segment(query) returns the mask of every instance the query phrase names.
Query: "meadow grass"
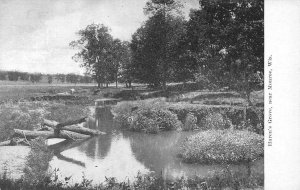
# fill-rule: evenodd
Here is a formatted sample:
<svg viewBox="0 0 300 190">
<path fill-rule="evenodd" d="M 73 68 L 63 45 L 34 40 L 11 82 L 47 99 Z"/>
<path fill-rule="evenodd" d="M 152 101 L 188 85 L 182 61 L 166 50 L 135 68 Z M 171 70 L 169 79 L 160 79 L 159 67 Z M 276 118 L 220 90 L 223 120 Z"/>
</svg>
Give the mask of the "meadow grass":
<svg viewBox="0 0 300 190">
<path fill-rule="evenodd" d="M 185 162 L 192 163 L 232 163 L 249 162 L 257 159 L 264 155 L 264 137 L 255 133 L 247 131 L 233 130 L 209 130 L 200 132 L 189 137 L 182 143 L 181 148 L 179 154 Z"/>
</svg>

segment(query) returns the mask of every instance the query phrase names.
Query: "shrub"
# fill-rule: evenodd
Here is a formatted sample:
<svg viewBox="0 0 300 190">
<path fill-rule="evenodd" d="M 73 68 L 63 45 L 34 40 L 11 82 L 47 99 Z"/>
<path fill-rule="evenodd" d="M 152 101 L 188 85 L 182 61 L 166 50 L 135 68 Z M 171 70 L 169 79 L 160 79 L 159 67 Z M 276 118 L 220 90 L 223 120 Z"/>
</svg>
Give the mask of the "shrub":
<svg viewBox="0 0 300 190">
<path fill-rule="evenodd" d="M 232 125 L 230 120 L 225 118 L 219 113 L 210 113 L 205 117 L 204 122 L 204 124 L 205 128 L 210 129 L 227 129 L 231 127 L 231 125 Z"/>
<path fill-rule="evenodd" d="M 181 123 L 178 121 L 177 116 L 166 109 L 151 109 L 148 108 L 144 109 L 139 109 L 133 112 L 132 120 L 130 123 L 129 128 L 130 130 L 139 131 L 144 131 L 147 133 L 157 133 L 160 131 L 165 131 L 169 130 L 178 129 L 181 127 Z"/>
<path fill-rule="evenodd" d="M 48 113 L 45 117 L 48 119 L 57 121 L 58 122 L 64 122 L 70 120 L 78 119 L 86 116 L 89 115 L 89 110 L 86 106 L 80 105 L 66 105 L 66 104 L 62 102 L 60 103 L 54 103 L 46 105 L 45 108 L 48 112 Z"/>
<path fill-rule="evenodd" d="M 149 133 L 156 133 L 160 131 L 178 129 L 183 125 L 179 121 L 176 115 L 167 109 L 165 102 L 160 99 L 153 99 L 151 100 L 140 101 L 132 102 L 122 102 L 113 107 L 112 111 L 115 119 L 123 128 L 135 131 L 141 131 Z"/>
<path fill-rule="evenodd" d="M 183 129 L 185 131 L 193 130 L 198 128 L 197 123 L 197 117 L 193 116 L 195 115 L 191 113 L 188 113 L 186 117 L 184 122 Z"/>
<path fill-rule="evenodd" d="M 183 143 L 181 147 L 180 154 L 185 162 L 211 163 L 215 162 L 220 163 L 233 163 L 247 161 L 252 161 L 263 155 L 264 151 L 264 137 L 260 135 L 247 131 L 216 130 L 207 130 L 209 131 L 200 132 L 187 138 Z"/>
<path fill-rule="evenodd" d="M 2 104 L 0 107 L 0 131 L 1 129 L 0 137 L 0 141 L 5 140 L 10 137 L 13 133 L 13 129 L 25 129 L 30 130 L 38 128 L 43 118 L 47 113 L 47 112 L 43 107 L 42 108 L 40 103 L 30 103 L 26 102 L 24 103 L 20 103 L 16 104 L 10 103 Z"/>
<path fill-rule="evenodd" d="M 41 182 L 45 182 L 44 179 L 49 179 L 51 175 L 48 171 L 49 163 L 51 160 L 53 156 L 53 154 L 48 148 L 44 138 L 38 138 L 31 141 L 30 146 L 31 146 L 31 150 L 26 158 L 26 163 L 25 165 L 23 179 L 28 182 L 36 185 L 40 183 Z"/>
</svg>

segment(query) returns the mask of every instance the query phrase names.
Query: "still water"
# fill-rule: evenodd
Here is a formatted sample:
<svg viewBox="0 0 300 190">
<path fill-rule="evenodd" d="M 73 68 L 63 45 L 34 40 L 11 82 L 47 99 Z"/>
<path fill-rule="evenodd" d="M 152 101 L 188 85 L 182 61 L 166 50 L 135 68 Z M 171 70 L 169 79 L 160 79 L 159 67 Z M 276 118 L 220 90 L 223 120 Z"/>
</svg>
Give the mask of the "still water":
<svg viewBox="0 0 300 190">
<path fill-rule="evenodd" d="M 179 151 L 181 142 L 188 136 L 195 132 L 164 132 L 156 135 L 121 131 L 117 128 L 112 119 L 112 115 L 107 111 L 96 112 L 96 119 L 92 119 L 87 122 L 88 127 L 95 128 L 106 132 L 107 134 L 74 143 L 71 143 L 57 139 L 51 139 L 47 141 L 49 146 L 55 154 L 49 164 L 49 171 L 59 168 L 58 176 L 62 179 L 71 176 L 71 183 L 80 182 L 83 175 L 88 179 L 93 180 L 94 184 L 105 181 L 105 177 L 114 177 L 119 181 L 128 180 L 134 180 L 138 173 L 145 174 L 152 172 L 160 174 L 165 178 L 173 179 L 181 177 L 206 176 L 212 175 L 213 172 L 222 170 L 225 166 L 214 164 L 216 165 L 187 164 L 182 162 L 177 155 Z M 29 151 L 29 147 L 0 147 L 0 162 L 3 172 L 3 165 L 10 171 L 9 175 L 15 179 L 21 176 L 25 158 Z M 259 160 L 248 166 L 241 164 L 235 165 L 230 165 L 230 169 L 236 171 L 263 173 L 263 160 Z"/>
</svg>

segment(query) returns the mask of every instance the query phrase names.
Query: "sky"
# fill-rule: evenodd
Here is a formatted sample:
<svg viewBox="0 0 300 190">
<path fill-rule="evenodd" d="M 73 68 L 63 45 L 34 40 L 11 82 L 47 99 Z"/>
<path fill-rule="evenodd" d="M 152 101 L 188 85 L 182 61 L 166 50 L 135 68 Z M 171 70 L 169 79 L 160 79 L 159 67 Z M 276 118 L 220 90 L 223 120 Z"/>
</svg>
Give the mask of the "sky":
<svg viewBox="0 0 300 190">
<path fill-rule="evenodd" d="M 75 33 L 92 23 L 103 24 L 109 27 L 113 36 L 122 40 L 131 40 L 131 36 L 142 24 L 147 19 L 143 12 L 147 0 L 0 0 L 0 70 L 15 70 L 29 72 L 37 72 L 53 74 L 58 73 L 73 73 L 80 74 L 84 73 L 84 69 L 79 66 L 80 64 L 72 60 L 72 57 L 78 50 L 68 47 L 70 42 L 80 38 Z M 199 8 L 198 0 L 181 0 L 184 6 L 184 13 L 187 19 L 190 8 Z"/>
</svg>

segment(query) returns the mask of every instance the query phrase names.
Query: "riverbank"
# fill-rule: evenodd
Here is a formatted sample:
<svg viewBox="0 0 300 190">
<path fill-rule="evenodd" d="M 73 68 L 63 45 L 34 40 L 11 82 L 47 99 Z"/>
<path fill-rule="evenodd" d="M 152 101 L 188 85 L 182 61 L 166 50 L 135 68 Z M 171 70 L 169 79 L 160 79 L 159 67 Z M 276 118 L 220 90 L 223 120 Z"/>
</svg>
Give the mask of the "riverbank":
<svg viewBox="0 0 300 190">
<path fill-rule="evenodd" d="M 87 179 L 83 176 L 82 181 L 74 185 L 69 185 L 68 182 L 71 178 L 67 178 L 63 181 L 54 180 L 57 178 L 51 179 L 48 178 L 43 181 L 33 184 L 27 181 L 21 180 L 14 180 L 8 179 L 2 176 L 0 179 L 0 188 L 4 190 L 50 190 L 110 190 L 121 190 L 128 189 L 126 190 L 137 189 L 172 189 L 176 190 L 183 189 L 204 189 L 229 190 L 233 189 L 246 190 L 246 189 L 263 190 L 264 183 L 263 176 L 258 174 L 249 176 L 238 173 L 231 173 L 231 170 L 224 169 L 222 172 L 216 173 L 209 177 L 203 178 L 198 177 L 190 179 L 182 178 L 175 180 L 165 180 L 162 176 L 148 175 L 137 175 L 134 181 L 125 180 L 127 181 L 117 181 L 113 178 L 106 178 L 105 182 L 96 186 L 95 185 L 91 185 L 91 181 Z"/>
<path fill-rule="evenodd" d="M 113 127 L 101 120 L 101 126 L 110 128 L 112 134 L 117 133 L 116 136 L 107 136 L 82 143 L 81 151 L 92 150 L 96 149 L 92 154 L 94 159 L 98 157 L 102 159 L 107 157 L 113 151 L 116 157 L 120 158 L 121 153 L 126 162 L 131 159 L 132 164 L 138 164 L 140 168 L 144 168 L 153 170 L 153 165 L 158 168 L 154 176 L 144 175 L 143 180 L 136 178 L 138 182 L 119 181 L 119 182 L 114 181 L 115 186 L 105 186 L 108 184 L 102 184 L 101 188 L 122 187 L 128 187 L 132 188 L 136 185 L 139 187 L 156 188 L 167 188 L 166 184 L 176 184 L 180 187 L 202 187 L 203 184 L 208 184 L 208 187 L 218 189 L 224 189 L 228 187 L 234 189 L 237 183 L 240 189 L 251 187 L 259 187 L 263 186 L 263 174 L 258 174 L 252 173 L 254 180 L 247 181 L 248 177 L 238 178 L 243 174 L 236 174 L 236 179 L 228 179 L 229 175 L 213 177 L 200 177 L 196 184 L 190 184 L 194 179 L 189 177 L 183 181 L 179 179 L 171 181 L 159 176 L 160 168 L 171 167 L 177 172 L 182 172 L 182 168 L 176 168 L 178 160 L 169 165 L 170 159 L 183 159 L 175 157 L 174 153 L 166 155 L 166 150 L 170 149 L 169 145 L 172 144 L 176 147 L 181 143 L 174 144 L 178 139 L 182 131 L 189 131 L 196 134 L 211 130 L 230 131 L 251 131 L 246 133 L 255 133 L 260 134 L 259 138 L 262 137 L 263 126 L 261 122 L 263 121 L 263 108 L 258 106 L 234 105 L 225 104 L 217 105 L 217 103 L 210 105 L 203 103 L 202 99 L 216 99 L 227 98 L 225 102 L 237 102 L 242 97 L 235 97 L 235 93 L 214 93 L 205 91 L 201 92 L 194 92 L 191 97 L 180 98 L 164 97 L 153 98 L 153 94 L 137 89 L 134 91 L 126 89 L 95 89 L 91 87 L 78 87 L 75 91 L 74 95 L 80 98 L 73 100 L 33 101 L 21 99 L 6 101 L 0 105 L 1 116 L 0 125 L 3 139 L 9 136 L 11 129 L 15 128 L 28 129 L 33 129 L 38 128 L 42 118 L 54 120 L 61 122 L 72 119 L 84 117 L 91 114 L 88 106 L 94 105 L 94 100 L 101 98 L 120 98 L 121 101 L 127 98 L 121 94 L 127 92 L 135 93 L 133 101 L 122 101 L 112 108 L 116 120 L 121 123 L 122 129 Z M 30 184 L 23 183 L 19 180 L 15 181 L 9 179 L 3 178 L 0 183 L 8 184 L 11 189 L 17 189 L 22 185 L 31 189 L 38 189 L 38 187 L 44 187 L 50 189 L 82 188 L 101 189 L 92 185 L 88 187 L 69 185 L 62 187 L 58 187 L 54 185 L 45 187 L 45 184 Z M 89 160 L 88 156 L 83 160 L 77 160 L 76 156 L 70 159 L 68 156 L 61 157 L 66 161 L 79 166 L 85 166 L 85 161 Z M 249 150 L 247 147 L 251 150 L 256 147 L 251 145 L 242 147 L 237 146 L 236 155 L 241 155 Z M 31 93 L 26 97 L 39 96 L 49 96 L 50 92 L 37 94 Z M 173 131 L 178 131 L 165 142 L 166 136 L 160 134 L 169 134 Z M 226 153 L 230 153 L 218 143 L 211 142 Z M 68 91 L 68 88 L 64 88 L 57 91 L 52 89 L 54 94 Z M 94 119 L 92 126 L 99 127 L 100 124 Z M 114 152 L 111 147 L 117 147 L 122 145 L 122 150 L 117 149 Z M 116 162 L 111 162 L 110 169 L 115 167 Z M 241 140 L 248 142 L 246 137 L 242 135 Z M 122 132 L 122 130 L 129 131 L 129 136 Z M 91 181 L 93 178 L 87 178 L 84 183 Z M 198 101 L 189 101 L 193 98 Z M 195 99 L 196 94 L 201 95 Z M 233 144 L 229 140 L 227 144 Z M 65 177 L 68 177 L 68 173 L 65 173 Z M 156 133 L 156 135 L 148 134 L 149 133 Z M 174 149 L 174 152 L 181 153 L 178 151 Z M 81 157 L 82 153 L 77 152 Z M 145 95 L 141 99 L 141 94 Z M 146 180 L 154 179 L 150 182 Z M 128 157 L 124 157 L 126 153 Z M 226 137 L 222 135 L 219 137 Z"/>
</svg>

